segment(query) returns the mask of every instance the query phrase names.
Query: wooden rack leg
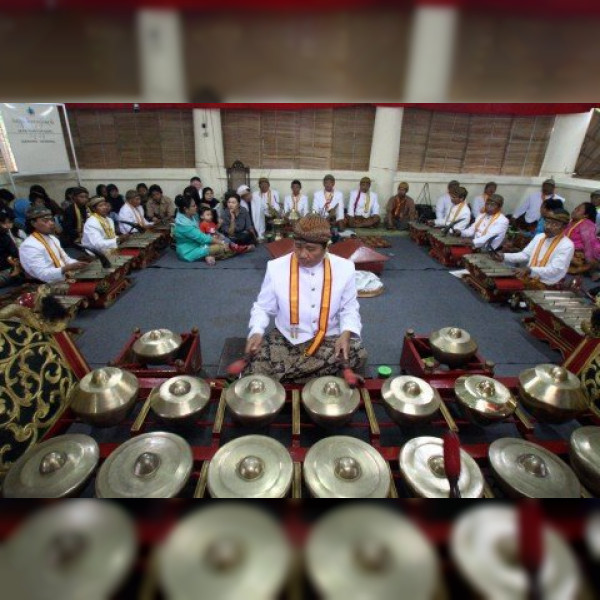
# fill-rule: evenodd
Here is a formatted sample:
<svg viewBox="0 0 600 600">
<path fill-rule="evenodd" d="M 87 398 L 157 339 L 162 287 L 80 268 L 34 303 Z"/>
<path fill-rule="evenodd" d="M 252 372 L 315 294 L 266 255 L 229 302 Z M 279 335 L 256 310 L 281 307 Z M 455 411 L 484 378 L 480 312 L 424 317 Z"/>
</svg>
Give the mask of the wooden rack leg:
<svg viewBox="0 0 600 600">
<path fill-rule="evenodd" d="M 214 424 L 213 427 L 213 434 L 220 434 L 223 426 L 225 415 L 226 406 L 225 397 L 225 390 L 222 390 L 221 393 L 218 406 Z"/>
<path fill-rule="evenodd" d="M 589 490 L 582 485 L 581 486 L 581 498 L 589 499 L 594 497 Z"/>
<path fill-rule="evenodd" d="M 292 435 L 297 438 L 300 434 L 300 390 L 292 390 Z"/>
<path fill-rule="evenodd" d="M 130 429 L 131 433 L 138 433 L 141 429 L 149 412 L 152 399 L 152 394 L 150 393 L 145 401 L 136 418 Z"/>
<path fill-rule="evenodd" d="M 300 462 L 294 462 L 293 469 L 292 494 L 293 499 L 298 499 L 302 498 L 302 468 Z"/>
<path fill-rule="evenodd" d="M 158 558 L 157 551 L 153 550 L 149 556 L 140 587 L 139 586 L 138 600 L 155 600 L 158 590 L 158 577 L 157 568 Z"/>
<path fill-rule="evenodd" d="M 450 431 L 457 433 L 460 431 L 456 423 L 444 401 L 442 401 L 440 405 L 440 411 Z"/>
<path fill-rule="evenodd" d="M 205 494 L 207 482 L 208 472 L 210 461 L 207 460 L 203 462 L 194 494 L 193 498 L 203 498 Z"/>
<path fill-rule="evenodd" d="M 391 467 L 389 463 L 387 463 L 389 472 L 390 480 L 390 487 L 388 497 L 391 498 L 399 498 L 399 497 L 395 483 L 395 481 Z"/>
<path fill-rule="evenodd" d="M 380 435 L 380 430 L 375 414 L 370 395 L 369 391 L 366 388 L 361 389 L 361 393 L 364 404 L 365 410 L 369 424 L 371 435 L 376 437 Z"/>
<path fill-rule="evenodd" d="M 493 499 L 496 497 L 495 496 L 492 490 L 489 485 L 486 481 L 484 481 L 483 496 L 486 499 Z"/>
<path fill-rule="evenodd" d="M 521 423 L 525 429 L 529 432 L 533 432 L 535 429 L 535 427 L 530 420 L 523 410 L 519 405 L 514 412 L 515 416 Z"/>
</svg>

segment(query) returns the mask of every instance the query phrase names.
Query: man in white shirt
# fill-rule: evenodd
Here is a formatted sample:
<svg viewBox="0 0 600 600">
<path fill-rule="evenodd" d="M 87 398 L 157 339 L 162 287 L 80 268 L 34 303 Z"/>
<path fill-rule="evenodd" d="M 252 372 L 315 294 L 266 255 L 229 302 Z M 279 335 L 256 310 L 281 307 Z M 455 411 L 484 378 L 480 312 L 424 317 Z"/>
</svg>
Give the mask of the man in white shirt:
<svg viewBox="0 0 600 600">
<path fill-rule="evenodd" d="M 247 185 L 240 185 L 237 189 L 236 193 L 240 198 L 240 206 L 244 208 L 249 212 L 253 227 L 253 231 L 258 242 L 264 241 L 264 237 L 266 226 L 264 208 L 260 199 L 255 198 L 255 196 Z"/>
<path fill-rule="evenodd" d="M 280 202 L 279 195 L 276 190 L 271 189 L 269 178 L 262 177 L 258 179 L 259 190 L 253 193 L 253 202 L 261 203 L 264 226 L 262 228 L 262 233 L 259 232 L 259 237 L 263 237 L 266 230 L 272 231 L 272 220 L 282 216 L 283 206 Z M 257 225 L 257 231 L 259 230 Z"/>
<path fill-rule="evenodd" d="M 85 246 L 104 253 L 118 250 L 118 243 L 129 238 L 129 234 L 122 234 L 117 237 L 113 220 L 108 216 L 111 208 L 107 200 L 101 196 L 93 197 L 89 202 L 88 205 L 92 212 L 91 216 L 86 220 L 83 230 L 82 243 Z"/>
<path fill-rule="evenodd" d="M 574 254 L 574 244 L 564 233 L 570 219 L 569 213 L 564 208 L 546 212 L 544 227 L 544 233 L 536 235 L 523 251 L 515 253 L 497 254 L 497 260 L 506 262 L 510 264 L 515 264 L 527 262 L 527 266 L 516 269 L 515 273 L 518 277 L 534 284 L 538 282 L 544 286 L 554 286 L 563 280 L 566 275 Z"/>
<path fill-rule="evenodd" d="M 301 194 L 302 186 L 300 180 L 293 180 L 291 183 L 291 194 L 285 197 L 284 206 L 284 211 L 287 217 L 293 210 L 302 217 L 308 215 L 308 199 L 306 195 Z"/>
<path fill-rule="evenodd" d="M 31 277 L 46 283 L 52 283 L 64 281 L 69 273 L 82 269 L 87 263 L 70 258 L 62 248 L 58 239 L 54 234 L 56 225 L 51 211 L 43 207 L 33 207 L 26 212 L 26 224 L 28 229 L 31 233 L 19 248 L 19 260 L 24 271 Z"/>
<path fill-rule="evenodd" d="M 466 200 L 468 192 L 463 186 L 453 187 L 450 197 L 451 199 L 451 209 L 443 219 L 436 218 L 435 220 L 427 222 L 431 226 L 441 228 L 447 227 L 451 232 L 463 231 L 468 228 L 471 220 L 471 212 Z"/>
<path fill-rule="evenodd" d="M 267 270 L 259 295 L 251 310 L 246 353 L 254 358 L 248 368 L 248 372 L 266 374 L 276 379 L 299 382 L 325 375 L 339 375 L 345 365 L 358 370 L 366 360 L 366 353 L 360 341 L 361 325 L 357 295 L 354 263 L 326 252 L 331 236 L 329 221 L 318 215 L 310 214 L 297 221 L 294 230 L 295 236 L 293 252 L 268 263 Z M 265 336 L 271 317 L 275 317 L 275 328 Z"/>
<path fill-rule="evenodd" d="M 496 193 L 497 188 L 497 184 L 494 182 L 488 182 L 485 186 L 482 194 L 476 197 L 473 201 L 471 209 L 472 209 L 473 218 L 476 219 L 482 214 L 486 212 L 486 202 L 492 195 Z"/>
<path fill-rule="evenodd" d="M 598 189 L 593 191 L 590 195 L 590 202 L 596 207 L 597 211 L 596 224 L 597 234 L 600 234 L 600 189 Z"/>
<path fill-rule="evenodd" d="M 501 247 L 509 225 L 508 219 L 501 212 L 504 201 L 503 197 L 497 194 L 492 194 L 486 201 L 484 213 L 479 215 L 471 226 L 455 235 L 465 238 L 471 238 L 473 247 L 477 249 L 483 248 L 488 241 L 492 240 L 490 244 L 492 249 L 496 250 Z"/>
<path fill-rule="evenodd" d="M 544 201 L 550 199 L 554 199 L 562 201 L 564 206 L 564 198 L 555 193 L 555 182 L 551 179 L 546 179 L 542 185 L 541 192 L 536 192 L 526 197 L 525 199 L 512 215 L 511 220 L 511 224 L 520 229 L 527 231 L 534 231 L 541 214 L 541 206 Z"/>
<path fill-rule="evenodd" d="M 369 177 L 363 177 L 360 181 L 358 190 L 351 191 L 349 199 L 347 223 L 350 228 L 364 228 L 377 227 L 380 222 L 380 211 L 377 194 L 370 191 L 371 185 L 371 181 Z"/>
<path fill-rule="evenodd" d="M 312 210 L 318 214 L 329 219 L 330 223 L 336 226 L 340 231 L 344 231 L 344 200 L 343 193 L 335 189 L 335 179 L 333 175 L 329 174 L 324 177 L 323 181 L 324 189 L 315 192 L 313 199 L 313 205 Z"/>
<path fill-rule="evenodd" d="M 144 231 L 155 224 L 145 219 L 143 209 L 141 206 L 141 195 L 135 190 L 128 190 L 126 193 L 125 202 L 119 212 L 118 219 L 120 232 L 124 234 L 133 233 L 136 231 Z"/>
<path fill-rule="evenodd" d="M 445 222 L 446 218 L 452 207 L 451 195 L 456 192 L 456 190 L 460 185 L 457 180 L 453 180 L 448 183 L 447 189 L 447 193 L 443 195 L 437 200 L 436 205 L 436 220 L 440 221 Z"/>
</svg>

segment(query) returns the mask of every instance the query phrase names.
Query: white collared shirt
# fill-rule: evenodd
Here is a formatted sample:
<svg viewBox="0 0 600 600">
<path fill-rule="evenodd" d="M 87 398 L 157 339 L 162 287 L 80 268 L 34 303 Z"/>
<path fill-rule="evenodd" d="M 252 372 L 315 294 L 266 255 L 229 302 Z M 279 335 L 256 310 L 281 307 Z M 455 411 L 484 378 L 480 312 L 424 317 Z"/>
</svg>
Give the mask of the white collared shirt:
<svg viewBox="0 0 600 600">
<path fill-rule="evenodd" d="M 455 221 L 461 221 L 452 228 L 457 231 L 462 231 L 469 227 L 471 216 L 471 211 L 465 200 L 462 207 L 458 210 L 460 204 L 456 205 L 452 204 L 451 209 L 443 220 L 436 219 L 434 223 L 435 227 L 443 227 L 450 224 Z"/>
<path fill-rule="evenodd" d="M 244 201 L 245 206 L 251 215 L 252 221 L 258 237 L 260 240 L 264 239 L 266 229 L 265 210 L 265 204 L 262 199 L 260 192 L 253 192 L 250 206 Z"/>
<path fill-rule="evenodd" d="M 301 216 L 305 216 L 308 212 L 308 199 L 306 195 L 300 195 L 298 201 L 297 210 Z M 293 201 L 291 193 L 285 197 L 284 204 L 284 210 L 287 215 L 291 211 L 293 206 Z"/>
<path fill-rule="evenodd" d="M 435 208 L 436 216 L 436 220 L 445 222 L 445 220 L 453 206 L 450 194 L 446 193 L 439 198 L 436 203 L 436 210 Z"/>
<path fill-rule="evenodd" d="M 342 192 L 334 189 L 333 193 L 333 197 L 330 202 L 328 210 L 336 209 L 336 221 L 340 221 L 344 219 L 344 197 Z M 320 190 L 314 193 L 312 210 L 323 216 L 328 217 L 325 213 L 326 198 L 325 197 L 325 190 Z"/>
<path fill-rule="evenodd" d="M 525 221 L 528 223 L 533 223 L 539 220 L 541 216 L 541 206 L 544 201 L 550 199 L 560 200 L 564 204 L 565 199 L 557 194 L 552 194 L 542 197 L 541 191 L 537 191 L 527 197 L 515 211 L 512 216 L 515 219 L 525 215 Z"/>
<path fill-rule="evenodd" d="M 473 246 L 476 248 L 482 248 L 490 238 L 497 236 L 492 243 L 492 249 L 498 249 L 502 244 L 509 226 L 509 221 L 503 214 L 499 214 L 498 218 L 490 224 L 495 215 L 491 216 L 486 214 L 484 215 L 479 215 L 471 226 L 460 233 L 462 237 L 473 239 Z"/>
<path fill-rule="evenodd" d="M 379 215 L 380 211 L 378 201 L 378 196 L 376 193 L 369 191 L 370 201 L 369 211 L 365 213 L 365 209 L 367 198 L 367 194 L 360 192 L 360 197 L 358 200 L 358 204 L 356 204 L 357 196 L 359 194 L 359 190 L 354 190 L 350 192 L 348 208 L 348 216 L 355 216 L 367 218 L 374 215 Z M 355 205 L 357 206 L 356 211 L 354 210 Z"/>
<path fill-rule="evenodd" d="M 260 198 L 264 209 L 266 214 L 269 214 L 269 191 L 271 195 L 270 200 L 270 204 L 276 211 L 280 212 L 282 207 L 281 206 L 278 192 L 276 190 L 270 189 L 265 193 L 262 193 L 259 189 L 256 193 Z"/>
<path fill-rule="evenodd" d="M 116 237 L 111 239 L 107 238 L 105 233 L 98 219 L 92 215 L 86 221 L 84 225 L 82 239 L 82 245 L 89 247 L 102 252 L 109 249 L 114 249 L 118 247 L 118 243 Z M 106 220 L 110 228 L 115 231 L 113 219 L 106 217 Z"/>
<path fill-rule="evenodd" d="M 549 285 L 554 285 L 561 281 L 566 275 L 574 254 L 574 243 L 564 235 L 562 239 L 558 244 L 545 267 L 531 267 L 532 276 L 539 278 L 542 283 Z M 505 261 L 511 264 L 526 262 L 530 264 L 539 242 L 543 238 L 545 234 L 537 234 L 523 251 L 516 253 L 508 253 L 504 255 Z M 555 238 L 546 238 L 539 254 L 538 260 L 542 259 Z"/>
<path fill-rule="evenodd" d="M 292 339 L 290 325 L 290 268 L 292 253 L 269 262 L 259 295 L 252 308 L 249 325 L 250 335 L 257 334 L 263 335 L 269 324 L 271 316 L 275 316 L 275 325 L 288 341 L 295 345 L 305 342 L 315 337 L 319 329 L 319 320 L 324 271 L 323 262 L 312 268 L 299 267 L 299 317 L 298 336 Z M 332 272 L 332 286 L 329 319 L 326 336 L 338 336 L 344 331 L 350 331 L 359 337 L 362 329 L 355 279 L 355 267 L 352 261 L 328 253 Z"/>
<path fill-rule="evenodd" d="M 140 223 L 143 227 L 150 227 L 154 224 L 145 219 L 143 210 L 141 206 L 135 208 L 127 202 L 125 203 L 119 212 L 119 231 L 124 234 L 138 231 L 129 225 L 121 223 L 121 221 L 127 221 L 136 224 Z"/>
<path fill-rule="evenodd" d="M 57 237 L 50 235 L 43 236 L 49 246 L 54 252 L 60 263 L 60 267 L 55 267 L 53 262 L 44 245 L 31 235 L 19 246 L 19 259 L 22 266 L 26 273 L 30 276 L 46 283 L 53 283 L 65 280 L 65 274 L 61 272 L 64 265 L 78 262 L 70 257 L 63 250 Z"/>
</svg>

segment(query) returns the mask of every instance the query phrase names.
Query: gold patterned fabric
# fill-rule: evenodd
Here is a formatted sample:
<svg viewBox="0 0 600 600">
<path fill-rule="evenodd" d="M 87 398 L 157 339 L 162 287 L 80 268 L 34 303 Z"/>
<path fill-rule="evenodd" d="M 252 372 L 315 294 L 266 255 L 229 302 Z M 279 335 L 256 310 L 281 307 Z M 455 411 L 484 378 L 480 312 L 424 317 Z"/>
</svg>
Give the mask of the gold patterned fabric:
<svg viewBox="0 0 600 600">
<path fill-rule="evenodd" d="M 31 447 L 38 442 L 64 411 L 70 391 L 78 379 L 61 353 L 59 347 L 52 334 L 39 331 L 20 322 L 6 320 L 0 322 L 0 471 L 6 469 Z"/>
</svg>

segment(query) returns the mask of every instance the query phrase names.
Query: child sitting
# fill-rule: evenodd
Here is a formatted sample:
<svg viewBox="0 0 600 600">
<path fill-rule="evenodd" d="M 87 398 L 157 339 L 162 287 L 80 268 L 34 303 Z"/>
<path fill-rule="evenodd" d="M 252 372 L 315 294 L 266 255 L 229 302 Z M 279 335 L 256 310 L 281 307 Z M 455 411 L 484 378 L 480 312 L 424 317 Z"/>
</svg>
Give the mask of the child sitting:
<svg viewBox="0 0 600 600">
<path fill-rule="evenodd" d="M 229 246 L 230 249 L 239 254 L 255 249 L 253 245 L 242 245 L 234 243 L 222 234 L 218 232 L 218 227 L 213 218 L 213 210 L 207 206 L 203 206 L 200 210 L 200 219 L 199 228 L 203 233 L 212 237 L 214 243 L 221 243 Z"/>
</svg>

